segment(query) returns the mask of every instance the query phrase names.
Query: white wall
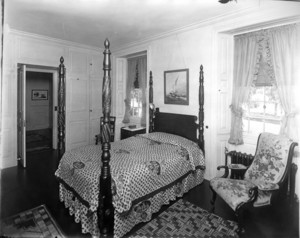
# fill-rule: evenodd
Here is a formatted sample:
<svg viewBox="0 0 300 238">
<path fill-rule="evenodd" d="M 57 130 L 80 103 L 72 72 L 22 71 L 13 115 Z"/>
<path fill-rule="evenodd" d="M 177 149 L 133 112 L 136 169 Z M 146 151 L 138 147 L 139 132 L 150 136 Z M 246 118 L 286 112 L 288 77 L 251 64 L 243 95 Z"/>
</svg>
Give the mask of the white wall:
<svg viewBox="0 0 300 238">
<path fill-rule="evenodd" d="M 209 179 L 217 175 L 216 167 L 224 162 L 224 155 L 220 148 L 228 145 L 227 141 L 229 137 L 230 121 L 230 117 L 225 128 L 220 129 L 221 119 L 225 117 L 220 114 L 220 102 L 224 108 L 223 113 L 229 113 L 229 108 L 231 92 L 228 93 L 226 102 L 218 100 L 222 86 L 220 67 L 221 62 L 220 55 L 220 34 L 224 33 L 230 36 L 239 32 L 246 32 L 251 30 L 299 21 L 300 4 L 293 3 L 289 4 L 277 3 L 271 7 L 263 3 L 257 8 L 253 9 L 227 17 L 218 19 L 214 19 L 210 22 L 204 22 L 176 32 L 171 32 L 148 41 L 146 40 L 130 47 L 121 49 L 119 52 L 113 52 L 120 56 L 125 52 L 134 52 L 135 48 L 141 48 L 148 49 L 148 71 L 152 71 L 153 75 L 154 95 L 154 104 L 164 112 L 170 112 L 184 114 L 189 114 L 198 116 L 198 97 L 199 75 L 199 68 L 202 63 L 204 70 L 205 105 L 204 106 L 205 116 L 204 125 L 209 127 L 205 129 L 206 157 L 206 178 Z M 182 69 L 183 68 L 189 68 L 190 98 L 188 106 L 164 104 L 164 71 L 171 70 Z M 256 138 L 246 138 L 247 145 L 240 149 L 248 152 L 253 152 L 256 145 Z M 229 80 L 226 84 L 230 84 Z M 226 85 L 229 89 L 230 85 Z"/>
<path fill-rule="evenodd" d="M 66 83 L 67 87 L 66 92 L 66 145 L 67 149 L 71 148 L 71 144 L 78 138 L 84 140 L 80 142 L 83 144 L 95 143 L 91 137 L 98 133 L 98 128 L 100 124 L 98 115 L 101 110 L 101 95 L 92 93 L 89 96 L 90 88 L 94 90 L 97 85 L 99 93 L 100 91 L 102 76 L 102 64 L 103 50 L 73 43 L 36 35 L 16 31 L 11 29 L 6 25 L 4 30 L 4 61 L 2 91 L 2 108 L 1 123 L 2 129 L 1 133 L 0 156 L 0 168 L 5 168 L 17 165 L 17 64 L 26 64 L 38 66 L 53 67 L 58 68 L 60 61 L 60 57 L 63 56 L 66 69 Z M 83 85 L 86 89 L 83 96 L 85 103 L 78 104 L 73 100 L 76 96 L 78 85 Z M 77 134 L 70 130 L 70 126 L 77 125 Z M 79 119 L 85 113 L 85 123 L 81 123 Z M 95 108 L 89 108 L 90 103 L 97 104 Z M 70 117 L 71 110 L 75 110 L 75 114 Z M 53 112 L 56 117 L 58 112 Z M 79 112 L 81 105 L 83 110 Z M 72 91 L 75 87 L 77 89 Z M 96 116 L 92 116 L 96 113 Z"/>
<path fill-rule="evenodd" d="M 211 142 L 210 141 L 212 131 L 217 123 L 216 118 L 211 116 L 214 109 L 211 100 L 212 96 L 211 83 L 211 73 L 212 49 L 211 44 L 212 40 L 211 27 L 204 27 L 200 28 L 167 37 L 162 39 L 157 40 L 151 43 L 151 68 L 153 75 L 154 99 L 155 106 L 160 108 L 160 111 L 165 112 L 170 112 L 182 114 L 188 114 L 198 116 L 199 106 L 198 94 L 199 84 L 199 75 L 200 65 L 203 65 L 204 69 L 204 80 L 205 102 L 204 107 L 205 115 L 204 126 L 209 128 L 205 130 L 204 136 L 206 145 L 206 158 L 212 158 L 214 156 L 208 148 Z M 164 71 L 171 70 L 182 69 L 187 67 L 189 70 L 189 105 L 169 105 L 164 104 Z M 207 159 L 206 165 L 207 165 L 206 177 L 210 177 L 209 168 L 213 167 L 211 163 L 214 160 Z"/>
</svg>

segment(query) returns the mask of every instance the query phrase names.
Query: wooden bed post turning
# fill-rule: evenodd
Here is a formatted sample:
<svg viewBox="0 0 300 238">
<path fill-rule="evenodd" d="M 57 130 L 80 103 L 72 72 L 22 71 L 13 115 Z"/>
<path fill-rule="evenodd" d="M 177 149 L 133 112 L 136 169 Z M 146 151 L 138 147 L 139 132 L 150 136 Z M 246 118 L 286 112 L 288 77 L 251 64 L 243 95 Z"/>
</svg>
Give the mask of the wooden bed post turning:
<svg viewBox="0 0 300 238">
<path fill-rule="evenodd" d="M 103 81 L 102 95 L 103 125 L 101 133 L 102 141 L 102 154 L 101 158 L 102 162 L 101 173 L 99 181 L 99 203 L 97 212 L 98 218 L 98 224 L 100 232 L 100 237 L 112 237 L 114 229 L 114 208 L 112 202 L 112 181 L 110 169 L 110 123 L 109 121 L 111 109 L 111 81 L 110 74 L 111 66 L 110 55 L 111 53 L 109 49 L 110 44 L 107 38 L 104 43 L 105 49 L 103 53 L 104 54 L 103 67 L 104 72 Z"/>
<path fill-rule="evenodd" d="M 153 103 L 153 82 L 152 71 L 150 71 L 149 89 L 149 133 L 153 132 L 154 130 L 154 111 L 155 107 Z"/>
<path fill-rule="evenodd" d="M 198 143 L 203 152 L 203 154 L 205 154 L 205 150 L 204 133 L 204 95 L 204 82 L 203 71 L 203 67 L 201 64 L 200 68 L 199 83 L 199 117 L 198 115 L 199 121 L 199 132 Z"/>
<path fill-rule="evenodd" d="M 58 93 L 58 158 L 60 159 L 64 153 L 65 151 L 65 73 L 64 58 L 62 57 L 60 58 L 59 73 Z"/>
</svg>

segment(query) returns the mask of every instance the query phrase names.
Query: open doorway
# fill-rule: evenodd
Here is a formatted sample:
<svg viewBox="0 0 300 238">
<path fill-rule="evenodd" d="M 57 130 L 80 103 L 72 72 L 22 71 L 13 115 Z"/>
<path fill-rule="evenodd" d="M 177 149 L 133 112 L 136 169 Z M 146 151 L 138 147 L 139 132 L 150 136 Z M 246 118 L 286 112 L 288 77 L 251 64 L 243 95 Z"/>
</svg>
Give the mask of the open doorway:
<svg viewBox="0 0 300 238">
<path fill-rule="evenodd" d="M 44 150 L 51 150 L 53 142 L 52 141 L 52 132 L 53 128 L 52 117 L 53 119 L 52 110 L 53 98 L 52 79 L 52 73 L 46 72 L 27 71 L 26 74 L 26 152 L 32 152 Z"/>
<path fill-rule="evenodd" d="M 57 100 L 57 83 L 58 71 L 56 68 L 27 65 L 20 65 L 18 67 L 18 157 L 23 167 L 26 167 L 26 154 L 37 152 L 44 150 L 49 150 L 56 149 L 57 139 L 57 114 L 56 110 Z"/>
</svg>

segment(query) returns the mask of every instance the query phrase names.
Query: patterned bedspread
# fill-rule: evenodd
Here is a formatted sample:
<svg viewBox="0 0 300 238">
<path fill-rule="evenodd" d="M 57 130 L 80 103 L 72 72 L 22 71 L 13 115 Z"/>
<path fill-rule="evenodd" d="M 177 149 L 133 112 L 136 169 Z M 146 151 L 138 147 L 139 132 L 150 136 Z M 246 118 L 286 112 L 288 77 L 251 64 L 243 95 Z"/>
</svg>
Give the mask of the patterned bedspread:
<svg viewBox="0 0 300 238">
<path fill-rule="evenodd" d="M 140 135 L 116 142 L 111 143 L 111 172 L 113 184 L 113 203 L 116 211 L 120 214 L 128 212 L 132 206 L 140 202 L 164 189 L 167 189 L 174 185 L 177 181 L 196 171 L 198 169 L 204 170 L 205 166 L 204 156 L 196 143 L 181 137 L 165 133 L 157 132 L 153 133 Z M 62 184 L 70 188 L 80 197 L 80 201 L 92 212 L 97 211 L 99 188 L 98 190 L 101 164 L 101 146 L 97 145 L 91 145 L 74 149 L 65 153 L 55 174 Z"/>
</svg>

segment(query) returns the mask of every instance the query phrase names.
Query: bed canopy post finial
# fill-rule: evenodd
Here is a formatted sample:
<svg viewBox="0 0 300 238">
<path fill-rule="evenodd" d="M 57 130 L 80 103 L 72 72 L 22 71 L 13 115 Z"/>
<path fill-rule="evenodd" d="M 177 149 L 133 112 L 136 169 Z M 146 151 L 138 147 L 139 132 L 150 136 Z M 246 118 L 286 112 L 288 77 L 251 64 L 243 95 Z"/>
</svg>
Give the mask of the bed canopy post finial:
<svg viewBox="0 0 300 238">
<path fill-rule="evenodd" d="M 103 67 L 104 73 L 103 80 L 102 97 L 103 119 L 103 123 L 101 132 L 102 142 L 102 153 L 101 160 L 102 162 L 101 173 L 99 181 L 100 190 L 99 194 L 99 203 L 97 212 L 98 216 L 98 224 L 100 232 L 100 237 L 113 237 L 114 223 L 114 208 L 112 202 L 112 181 L 110 169 L 110 125 L 109 121 L 111 109 L 111 81 L 110 74 L 111 66 L 110 55 L 111 53 L 109 48 L 110 44 L 107 38 L 104 43 L 105 49 L 103 53 L 104 54 Z"/>
<path fill-rule="evenodd" d="M 149 133 L 154 131 L 154 118 L 155 114 L 154 109 L 155 111 L 155 106 L 153 102 L 153 82 L 152 71 L 150 71 L 149 88 Z"/>
<path fill-rule="evenodd" d="M 60 159 L 64 153 L 65 151 L 65 73 L 64 58 L 62 57 L 60 58 L 59 73 L 58 93 L 58 158 Z"/>
<path fill-rule="evenodd" d="M 203 65 L 200 66 L 199 85 L 199 128 L 199 135 L 198 139 L 199 141 L 198 143 L 200 148 L 201 148 L 204 154 L 205 150 L 204 133 L 204 86 Z"/>
</svg>

